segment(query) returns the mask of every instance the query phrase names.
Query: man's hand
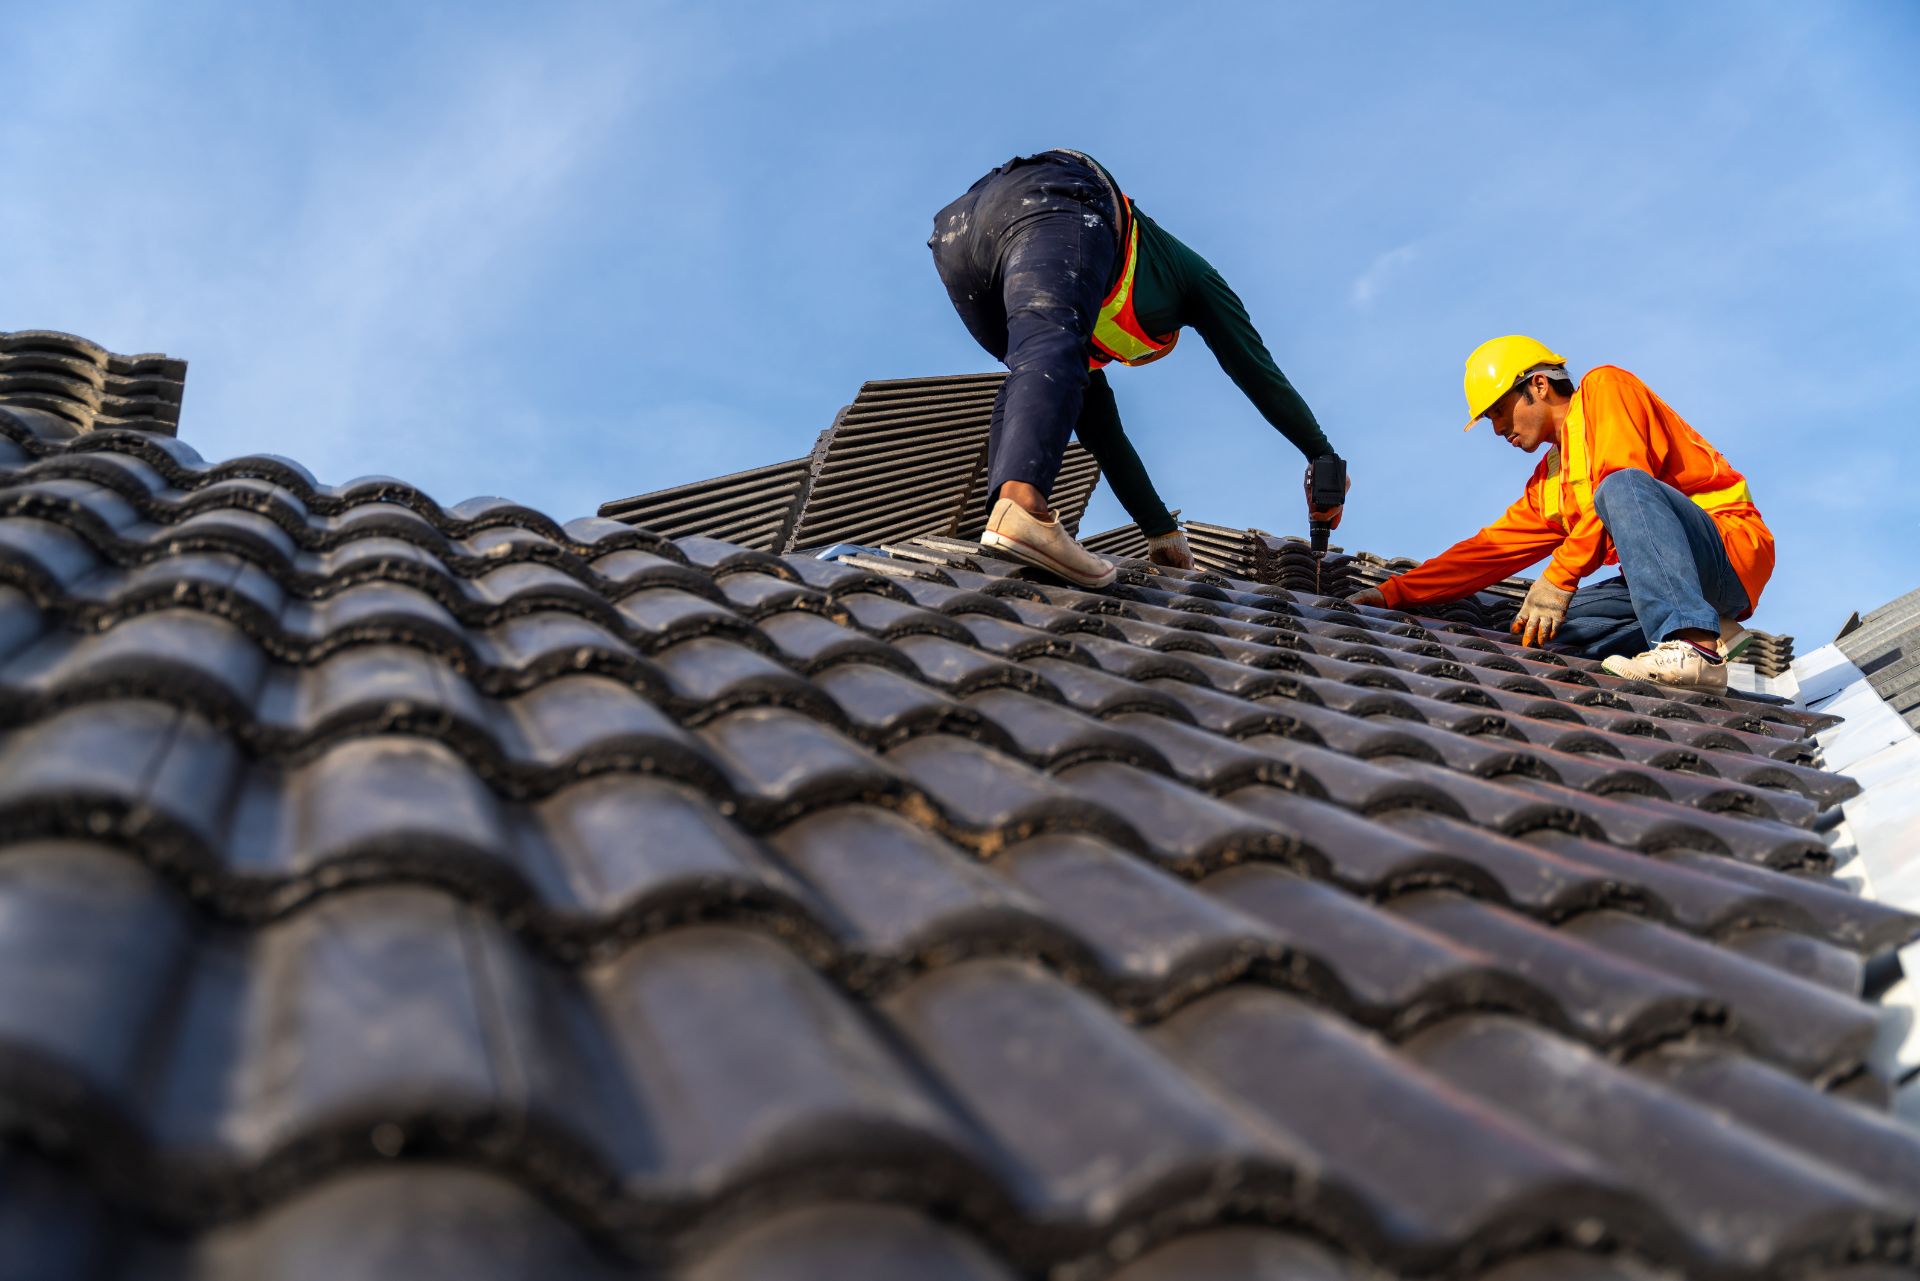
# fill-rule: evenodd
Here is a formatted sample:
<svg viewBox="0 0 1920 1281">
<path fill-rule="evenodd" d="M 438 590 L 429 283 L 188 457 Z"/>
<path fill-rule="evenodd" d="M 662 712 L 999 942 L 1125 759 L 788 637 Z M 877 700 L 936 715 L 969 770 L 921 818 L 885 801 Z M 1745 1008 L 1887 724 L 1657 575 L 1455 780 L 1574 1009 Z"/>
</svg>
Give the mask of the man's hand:
<svg viewBox="0 0 1920 1281">
<path fill-rule="evenodd" d="M 1552 586 L 1543 576 L 1534 581 L 1511 625 L 1511 631 L 1520 635 L 1522 646 L 1531 647 L 1548 642 L 1556 635 L 1565 618 L 1572 592 Z"/>
<path fill-rule="evenodd" d="M 1390 608 L 1383 594 L 1379 589 L 1370 587 L 1352 594 L 1347 599 L 1350 604 L 1383 608 Z"/>
<path fill-rule="evenodd" d="M 1194 570 L 1195 564 L 1188 541 L 1182 531 L 1177 528 L 1168 534 L 1148 537 L 1148 559 L 1153 565 L 1184 570 Z"/>
<path fill-rule="evenodd" d="M 1315 509 L 1313 501 L 1313 470 L 1310 464 L 1303 477 L 1303 487 L 1306 497 L 1310 521 L 1324 520 L 1330 529 L 1337 529 L 1340 525 L 1344 510 L 1344 502 L 1337 506 L 1324 509 Z M 1352 483 L 1349 469 L 1344 488 L 1344 492 L 1350 492 Z"/>
</svg>

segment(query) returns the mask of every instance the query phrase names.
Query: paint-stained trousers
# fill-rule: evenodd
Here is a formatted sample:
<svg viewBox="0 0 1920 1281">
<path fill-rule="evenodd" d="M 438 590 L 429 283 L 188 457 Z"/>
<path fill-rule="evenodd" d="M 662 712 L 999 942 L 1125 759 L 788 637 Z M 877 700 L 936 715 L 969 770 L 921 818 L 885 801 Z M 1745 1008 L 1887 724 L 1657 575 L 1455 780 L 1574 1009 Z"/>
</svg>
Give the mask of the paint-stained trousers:
<svg viewBox="0 0 1920 1281">
<path fill-rule="evenodd" d="M 936 215 L 929 247 L 953 305 L 975 340 L 1010 370 L 993 408 L 989 449 L 989 494 L 1008 481 L 1022 481 L 1050 494 L 1068 443 L 1078 426 L 1081 441 L 1108 475 L 1144 471 L 1130 442 L 1119 429 L 1082 423 L 1082 406 L 1088 396 L 1112 397 L 1103 373 L 1088 370 L 1088 340 L 1115 271 L 1118 250 L 1113 197 L 1092 168 L 1055 152 L 1015 159 L 989 173 Z M 1156 513 L 1131 513 L 1154 533 L 1173 525 L 1155 496 Z M 1102 423 L 1118 422 L 1115 414 L 1093 416 Z"/>
</svg>

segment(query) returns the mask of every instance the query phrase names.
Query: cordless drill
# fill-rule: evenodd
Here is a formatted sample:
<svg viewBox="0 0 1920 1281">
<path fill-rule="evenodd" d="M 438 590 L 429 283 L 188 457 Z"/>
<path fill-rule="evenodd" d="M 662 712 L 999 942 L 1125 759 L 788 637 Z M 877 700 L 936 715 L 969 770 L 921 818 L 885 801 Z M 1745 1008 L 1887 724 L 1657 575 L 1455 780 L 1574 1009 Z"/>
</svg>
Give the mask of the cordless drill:
<svg viewBox="0 0 1920 1281">
<path fill-rule="evenodd" d="M 1347 474 L 1345 461 L 1337 455 L 1329 454 L 1314 459 L 1308 468 L 1306 484 L 1310 521 L 1310 546 L 1317 558 L 1328 550 L 1331 523 L 1320 514 L 1343 505 L 1346 492 Z"/>
</svg>

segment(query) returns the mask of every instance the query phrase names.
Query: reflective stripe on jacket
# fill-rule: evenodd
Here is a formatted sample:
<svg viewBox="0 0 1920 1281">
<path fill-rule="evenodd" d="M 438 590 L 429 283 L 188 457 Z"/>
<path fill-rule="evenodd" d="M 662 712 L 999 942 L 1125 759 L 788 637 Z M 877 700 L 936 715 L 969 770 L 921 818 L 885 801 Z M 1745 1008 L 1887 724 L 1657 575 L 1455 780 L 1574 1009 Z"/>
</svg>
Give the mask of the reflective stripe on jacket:
<svg viewBox="0 0 1920 1281">
<path fill-rule="evenodd" d="M 1722 537 L 1731 566 L 1745 588 L 1751 611 L 1774 570 L 1774 539 L 1753 502 L 1744 477 L 1713 446 L 1633 374 L 1609 365 L 1589 371 L 1572 398 L 1561 441 L 1536 467 L 1522 496 L 1494 523 L 1410 571 L 1385 581 L 1379 589 L 1394 608 L 1460 598 L 1517 572 L 1552 552 L 1541 577 L 1567 591 L 1603 565 L 1619 561 L 1593 504 L 1593 491 L 1608 475 L 1621 470 L 1642 470 L 1683 493 L 1709 513 Z"/>
<path fill-rule="evenodd" d="M 1147 335 L 1136 317 L 1133 302 L 1133 288 L 1138 261 L 1140 232 L 1132 213 L 1130 198 L 1120 195 L 1121 241 L 1124 251 L 1122 267 L 1115 285 L 1101 305 L 1089 340 L 1096 353 L 1089 356 L 1089 368 L 1099 368 L 1116 359 L 1130 366 L 1144 365 L 1169 353 L 1177 343 L 1179 331 L 1160 337 Z"/>
</svg>

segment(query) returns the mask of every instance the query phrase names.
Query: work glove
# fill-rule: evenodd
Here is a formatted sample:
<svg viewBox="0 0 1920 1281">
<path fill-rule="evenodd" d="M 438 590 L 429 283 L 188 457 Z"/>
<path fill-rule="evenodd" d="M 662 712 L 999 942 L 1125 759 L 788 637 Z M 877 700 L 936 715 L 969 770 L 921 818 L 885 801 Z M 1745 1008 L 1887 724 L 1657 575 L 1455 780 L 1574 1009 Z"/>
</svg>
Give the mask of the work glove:
<svg viewBox="0 0 1920 1281">
<path fill-rule="evenodd" d="M 1544 644 L 1554 638 L 1565 619 L 1572 592 L 1552 586 L 1543 576 L 1534 581 L 1509 629 L 1521 637 L 1521 644 L 1526 647 Z"/>
<path fill-rule="evenodd" d="M 1148 559 L 1153 565 L 1185 570 L 1195 569 L 1195 563 L 1189 544 L 1183 531 L 1176 527 L 1171 533 L 1148 537 Z"/>
<path fill-rule="evenodd" d="M 1383 608 L 1390 608 L 1382 592 L 1377 588 L 1369 587 L 1354 593 L 1346 598 L 1350 604 Z"/>
</svg>

